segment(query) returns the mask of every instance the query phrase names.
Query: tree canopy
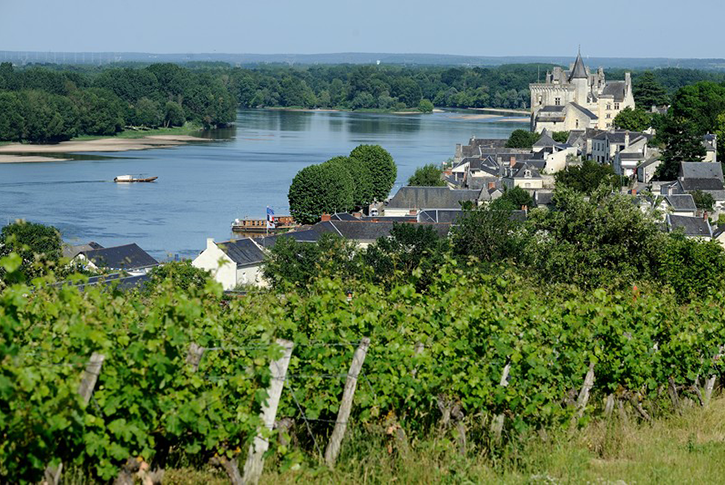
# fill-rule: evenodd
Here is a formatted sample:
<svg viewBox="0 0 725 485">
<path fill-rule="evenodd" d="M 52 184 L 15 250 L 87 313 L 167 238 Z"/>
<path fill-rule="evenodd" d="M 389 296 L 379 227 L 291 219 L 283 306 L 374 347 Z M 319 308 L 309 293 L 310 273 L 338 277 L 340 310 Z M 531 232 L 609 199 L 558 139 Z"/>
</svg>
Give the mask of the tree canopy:
<svg viewBox="0 0 725 485">
<path fill-rule="evenodd" d="M 641 132 L 649 128 L 652 123 L 652 115 L 649 113 L 639 108 L 633 109 L 631 107 L 627 107 L 619 113 L 618 113 L 614 120 L 614 125 L 617 129 Z"/>
<path fill-rule="evenodd" d="M 512 132 L 506 144 L 506 148 L 512 148 L 529 149 L 538 141 L 541 136 L 541 134 L 528 131 L 529 130 L 517 129 Z"/>
<path fill-rule="evenodd" d="M 602 185 L 612 188 L 619 188 L 619 179 L 610 165 L 601 165 L 591 160 L 586 160 L 580 165 L 570 165 L 555 174 L 556 187 L 568 188 L 586 194 L 591 194 Z"/>
<path fill-rule="evenodd" d="M 436 164 L 428 164 L 421 167 L 418 167 L 413 175 L 409 178 L 408 183 L 409 186 L 445 186 L 446 184 L 442 177 L 442 170 Z"/>
</svg>

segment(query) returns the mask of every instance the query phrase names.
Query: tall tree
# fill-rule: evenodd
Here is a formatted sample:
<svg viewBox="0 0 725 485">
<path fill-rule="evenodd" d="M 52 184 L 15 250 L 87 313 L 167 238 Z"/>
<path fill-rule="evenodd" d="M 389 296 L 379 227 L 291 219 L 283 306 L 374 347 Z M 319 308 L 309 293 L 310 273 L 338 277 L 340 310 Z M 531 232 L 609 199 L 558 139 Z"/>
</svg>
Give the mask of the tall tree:
<svg viewBox="0 0 725 485">
<path fill-rule="evenodd" d="M 371 196 L 373 200 L 382 201 L 387 199 L 394 184 L 397 176 L 397 167 L 390 153 L 378 145 L 360 145 L 354 149 L 350 154 L 350 158 L 357 160 L 363 167 L 366 172 L 371 185 Z"/>
<path fill-rule="evenodd" d="M 702 136 L 699 132 L 694 122 L 682 117 L 668 115 L 662 120 L 658 136 L 665 144 L 665 149 L 662 158 L 663 162 L 655 173 L 658 180 L 675 180 L 678 175 L 680 162 L 693 162 L 702 161 L 707 153 L 702 141 Z"/>
<path fill-rule="evenodd" d="M 326 163 L 319 165 L 311 165 L 300 170 L 295 176 L 289 189 L 288 196 L 291 214 L 299 223 L 310 224 L 319 221 L 322 214 L 349 211 L 353 206 L 353 182 L 349 172 L 344 170 L 337 164 L 330 164 Z"/>
<path fill-rule="evenodd" d="M 418 167 L 413 175 L 409 178 L 408 183 L 409 186 L 445 186 L 446 184 L 442 177 L 442 171 L 436 164 L 428 164 L 421 167 Z"/>
<path fill-rule="evenodd" d="M 635 104 L 640 108 L 644 110 L 649 110 L 653 106 L 662 106 L 668 104 L 669 100 L 666 89 L 657 81 L 654 75 L 651 71 L 646 71 L 635 80 L 633 87 L 633 93 L 635 100 Z"/>
<path fill-rule="evenodd" d="M 651 114 L 639 108 L 633 109 L 631 107 L 627 107 L 615 116 L 614 123 L 615 127 L 619 129 L 640 132 L 649 128 L 652 123 L 652 118 Z"/>
<path fill-rule="evenodd" d="M 568 188 L 584 194 L 592 194 L 601 184 L 612 189 L 620 186 L 618 178 L 610 165 L 601 165 L 591 160 L 586 160 L 580 165 L 571 165 L 560 171 L 555 174 L 556 187 Z"/>
<path fill-rule="evenodd" d="M 537 142 L 541 136 L 540 134 L 536 133 L 526 130 L 521 129 L 517 129 L 512 132 L 506 144 L 506 148 L 515 148 L 528 149 L 532 148 L 533 144 Z"/>
</svg>

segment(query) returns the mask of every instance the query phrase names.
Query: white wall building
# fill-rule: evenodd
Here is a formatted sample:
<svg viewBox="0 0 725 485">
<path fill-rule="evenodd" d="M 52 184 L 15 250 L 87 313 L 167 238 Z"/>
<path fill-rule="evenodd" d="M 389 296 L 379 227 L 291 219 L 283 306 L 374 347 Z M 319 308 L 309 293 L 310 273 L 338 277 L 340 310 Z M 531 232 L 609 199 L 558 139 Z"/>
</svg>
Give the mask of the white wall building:
<svg viewBox="0 0 725 485">
<path fill-rule="evenodd" d="M 192 266 L 210 271 L 215 280 L 221 284 L 224 290 L 231 290 L 240 285 L 251 284 L 258 286 L 268 286 L 262 275 L 261 268 L 264 257 L 264 252 L 260 246 L 250 238 L 215 243 L 213 238 L 207 238 L 207 248 L 193 260 Z"/>
</svg>

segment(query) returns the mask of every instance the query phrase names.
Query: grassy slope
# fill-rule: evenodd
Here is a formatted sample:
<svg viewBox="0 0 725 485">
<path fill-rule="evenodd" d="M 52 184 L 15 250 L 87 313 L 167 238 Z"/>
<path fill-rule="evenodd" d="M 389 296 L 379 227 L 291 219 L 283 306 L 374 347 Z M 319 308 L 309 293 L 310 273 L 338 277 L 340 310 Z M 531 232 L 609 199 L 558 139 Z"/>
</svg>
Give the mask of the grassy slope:
<svg viewBox="0 0 725 485">
<path fill-rule="evenodd" d="M 719 398 L 707 409 L 692 408 L 679 416 L 658 420 L 651 425 L 639 423 L 631 416 L 625 420 L 614 419 L 610 422 L 594 421 L 582 430 L 570 436 L 566 434 L 544 441 L 537 435 L 516 447 L 508 446 L 498 458 L 492 458 L 483 450 L 473 450 L 465 457 L 458 454 L 450 436 L 442 436 L 413 443 L 413 449 L 407 453 L 389 453 L 384 443 L 385 437 L 354 435 L 346 440 L 342 455 L 334 472 L 313 464 L 303 465 L 299 470 L 280 472 L 270 458 L 261 483 L 271 484 L 316 483 L 433 483 L 444 482 L 471 483 L 721 483 L 725 474 L 725 399 Z M 188 469 L 166 470 L 164 484 L 186 484 L 227 483 L 224 475 L 214 470 L 197 471 Z"/>
</svg>

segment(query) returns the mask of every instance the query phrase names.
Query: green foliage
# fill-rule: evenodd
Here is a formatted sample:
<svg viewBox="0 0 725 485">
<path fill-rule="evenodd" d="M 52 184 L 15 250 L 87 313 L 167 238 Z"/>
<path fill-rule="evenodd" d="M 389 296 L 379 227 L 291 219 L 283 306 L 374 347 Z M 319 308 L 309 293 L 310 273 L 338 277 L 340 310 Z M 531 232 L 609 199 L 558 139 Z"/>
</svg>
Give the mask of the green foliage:
<svg viewBox="0 0 725 485">
<path fill-rule="evenodd" d="M 506 144 L 506 148 L 512 148 L 531 149 L 534 143 L 538 141 L 541 135 L 537 133 L 530 132 L 529 130 L 518 129 L 512 132 Z"/>
<path fill-rule="evenodd" d="M 663 163 L 657 169 L 656 176 L 657 180 L 675 180 L 679 173 L 680 162 L 691 162 L 702 161 L 706 154 L 706 150 L 702 143 L 702 135 L 697 132 L 697 124 L 685 118 L 668 114 L 661 121 L 658 138 L 665 143 L 665 147 L 662 158 Z"/>
<path fill-rule="evenodd" d="M 418 111 L 422 112 L 423 113 L 429 113 L 433 112 L 434 106 L 432 102 L 430 100 L 426 99 L 422 99 L 418 105 Z"/>
<path fill-rule="evenodd" d="M 11 224 L 4 226 L 0 232 L 0 257 L 7 256 L 13 253 L 20 258 L 21 264 L 17 271 L 28 279 L 41 275 L 50 268 L 57 267 L 62 255 L 62 240 L 59 232 L 55 227 L 19 220 Z M 1 288 L 4 274 L 4 270 L 0 267 L 0 286 Z"/>
<path fill-rule="evenodd" d="M 555 174 L 556 187 L 568 188 L 586 194 L 590 194 L 602 185 L 615 189 L 619 187 L 619 179 L 614 173 L 611 165 L 602 165 L 590 160 L 586 160 L 580 165 L 570 165 Z"/>
<path fill-rule="evenodd" d="M 495 263 L 507 260 L 516 260 L 527 243 L 528 236 L 522 223 L 512 217 L 510 208 L 498 209 L 494 204 L 466 211 L 459 221 L 457 225 L 452 228 L 451 245 L 455 254 L 466 257 L 474 257 L 481 261 L 488 263 Z"/>
<path fill-rule="evenodd" d="M 714 206 L 715 201 L 713 197 L 710 193 L 704 192 L 700 190 L 697 190 L 690 192 L 697 208 L 712 211 Z"/>
<path fill-rule="evenodd" d="M 559 143 L 566 143 L 568 140 L 569 136 L 569 132 L 567 131 L 556 131 L 552 133 L 552 138 L 555 141 Z"/>
<path fill-rule="evenodd" d="M 491 208 L 502 210 L 521 210 L 524 206 L 531 208 L 533 204 L 533 200 L 530 193 L 520 187 L 516 187 L 512 188 L 504 187 L 504 192 L 501 196 L 490 203 Z"/>
<path fill-rule="evenodd" d="M 529 223 L 533 236 L 531 245 L 527 247 L 527 255 L 533 270 L 546 281 L 570 282 L 582 287 L 594 287 L 620 284 L 625 286 L 650 278 L 656 265 L 656 256 L 664 243 L 664 237 L 654 221 L 640 211 L 627 196 L 611 194 L 611 187 L 601 186 L 586 199 L 585 195 L 567 187 L 557 187 L 554 197 L 556 210 L 531 212 Z"/>
<path fill-rule="evenodd" d="M 387 199 L 394 184 L 397 176 L 397 167 L 390 153 L 378 145 L 360 145 L 350 152 L 350 158 L 361 164 L 363 169 L 367 176 L 371 187 L 371 199 L 368 203 L 374 200 L 382 201 Z"/>
<path fill-rule="evenodd" d="M 649 128 L 652 124 L 652 118 L 651 114 L 639 108 L 633 109 L 631 107 L 627 107 L 615 116 L 614 123 L 615 127 L 619 129 L 632 131 L 641 132 Z"/>
<path fill-rule="evenodd" d="M 648 110 L 653 106 L 663 106 L 669 104 L 669 98 L 665 89 L 657 80 L 653 72 L 649 71 L 644 71 L 633 83 L 633 94 L 635 99 L 635 103 L 638 108 L 644 111 Z"/>
<path fill-rule="evenodd" d="M 665 244 L 659 249 L 658 254 L 657 276 L 665 283 L 673 288 L 681 300 L 703 297 L 711 292 L 713 288 L 722 288 L 725 277 L 725 252 L 717 241 L 703 241 L 693 238 L 688 238 L 683 235 L 674 233 L 668 236 Z"/>
<path fill-rule="evenodd" d="M 153 292 L 171 282 L 174 288 L 185 291 L 192 289 L 201 290 L 209 284 L 211 277 L 208 271 L 192 266 L 190 259 L 176 262 L 169 262 L 153 268 L 149 274 L 150 278 L 143 287 L 147 292 Z"/>
<path fill-rule="evenodd" d="M 298 222 L 305 224 L 317 222 L 323 214 L 331 214 L 337 212 L 345 212 L 353 208 L 353 193 L 354 187 L 352 178 L 349 171 L 345 170 L 339 163 L 325 163 L 320 165 L 313 165 L 306 167 L 297 173 L 290 187 L 288 195 L 291 214 Z"/>
<path fill-rule="evenodd" d="M 428 164 L 417 168 L 414 174 L 408 179 L 408 186 L 446 186 L 446 182 L 442 178 L 442 170 L 436 164 Z"/>
<path fill-rule="evenodd" d="M 336 277 L 347 281 L 353 279 L 363 271 L 356 252 L 354 243 L 332 234 L 324 234 L 317 243 L 297 242 L 294 238 L 287 236 L 280 236 L 265 257 L 263 268 L 264 277 L 275 288 L 305 288 L 315 279 L 321 276 Z"/>
</svg>

